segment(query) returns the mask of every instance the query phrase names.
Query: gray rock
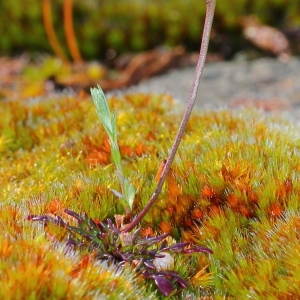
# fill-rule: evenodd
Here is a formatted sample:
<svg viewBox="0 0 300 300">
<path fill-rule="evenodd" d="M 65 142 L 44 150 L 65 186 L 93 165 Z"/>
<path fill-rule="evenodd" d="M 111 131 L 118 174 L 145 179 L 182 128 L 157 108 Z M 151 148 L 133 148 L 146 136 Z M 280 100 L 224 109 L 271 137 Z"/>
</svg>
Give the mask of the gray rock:
<svg viewBox="0 0 300 300">
<path fill-rule="evenodd" d="M 198 91 L 196 103 L 196 107 L 201 108 L 206 107 L 213 108 L 217 108 L 221 106 L 234 107 L 250 103 L 267 111 L 279 111 L 284 114 L 287 114 L 295 120 L 300 120 L 300 58 L 291 58 L 285 62 L 269 58 L 262 58 L 252 61 L 243 61 L 221 62 L 207 63 L 204 68 L 200 85 Z M 136 91 L 150 93 L 166 93 L 170 94 L 179 102 L 185 103 L 189 97 L 195 68 L 188 68 L 171 70 L 166 74 L 155 77 L 121 92 L 131 92 Z"/>
</svg>

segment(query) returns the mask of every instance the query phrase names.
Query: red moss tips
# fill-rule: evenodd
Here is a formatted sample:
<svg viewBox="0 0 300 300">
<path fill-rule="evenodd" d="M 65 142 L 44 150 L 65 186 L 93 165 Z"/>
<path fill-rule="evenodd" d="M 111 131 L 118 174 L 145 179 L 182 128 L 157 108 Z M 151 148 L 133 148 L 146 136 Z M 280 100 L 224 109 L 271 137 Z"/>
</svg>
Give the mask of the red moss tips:
<svg viewBox="0 0 300 300">
<path fill-rule="evenodd" d="M 73 278 L 75 278 L 79 276 L 80 272 L 86 269 L 90 264 L 93 257 L 91 257 L 96 255 L 90 254 L 84 254 L 81 258 L 80 260 L 69 273 L 69 275 Z"/>
<path fill-rule="evenodd" d="M 275 219 L 279 217 L 283 214 L 284 210 L 283 206 L 279 203 L 277 202 L 273 202 L 275 203 L 271 203 L 267 210 L 269 215 L 271 218 L 275 218 Z"/>
<path fill-rule="evenodd" d="M 59 214 L 59 213 L 63 212 L 63 206 L 60 199 L 56 198 L 52 200 L 51 200 L 48 205 L 47 207 L 47 211 L 52 214 L 55 215 Z"/>
<path fill-rule="evenodd" d="M 105 152 L 103 151 L 99 151 L 95 149 L 94 149 L 88 154 L 87 155 L 85 161 L 88 166 L 93 167 L 97 166 L 98 165 L 109 165 L 111 161 L 110 153 Z"/>
<path fill-rule="evenodd" d="M 194 208 L 191 212 L 191 214 L 192 218 L 198 220 L 203 218 L 204 216 L 204 211 L 198 208 Z"/>
<path fill-rule="evenodd" d="M 293 183 L 291 179 L 287 178 L 283 181 L 283 182 L 279 184 L 276 190 L 275 195 L 276 193 L 276 198 L 281 202 L 286 202 L 288 197 L 290 196 L 293 190 Z"/>
<path fill-rule="evenodd" d="M 91 167 L 94 167 L 98 165 L 107 165 L 111 163 L 111 152 L 109 141 L 110 140 L 106 137 L 102 139 L 102 143 L 98 146 L 96 141 L 93 141 L 92 137 L 86 136 L 83 139 L 83 143 L 85 147 L 85 160 L 87 165 Z"/>
<path fill-rule="evenodd" d="M 132 147 L 128 145 L 121 145 L 120 148 L 120 152 L 122 156 L 125 155 L 129 157 L 139 156 L 137 157 L 139 157 L 148 152 L 150 152 L 147 150 L 149 150 L 146 145 L 140 142 L 139 142 L 133 147 Z"/>
<path fill-rule="evenodd" d="M 161 221 L 159 225 L 160 228 L 163 233 L 166 233 L 171 234 L 172 230 L 172 228 L 170 224 L 170 223 L 163 221 Z"/>
<path fill-rule="evenodd" d="M 217 195 L 215 191 L 212 187 L 205 185 L 203 187 L 202 186 L 201 195 L 203 198 L 207 198 L 212 199 L 217 197 Z"/>
<path fill-rule="evenodd" d="M 232 193 L 230 193 L 227 198 L 227 202 L 230 208 L 234 209 L 237 208 L 240 202 L 239 198 L 234 194 Z"/>
</svg>

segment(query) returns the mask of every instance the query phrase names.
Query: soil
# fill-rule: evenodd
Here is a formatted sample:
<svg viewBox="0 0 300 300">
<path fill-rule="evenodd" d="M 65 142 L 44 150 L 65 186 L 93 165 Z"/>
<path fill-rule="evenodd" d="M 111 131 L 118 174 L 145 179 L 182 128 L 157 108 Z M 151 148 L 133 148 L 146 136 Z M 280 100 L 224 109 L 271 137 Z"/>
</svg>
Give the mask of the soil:
<svg viewBox="0 0 300 300">
<path fill-rule="evenodd" d="M 233 108 L 246 105 L 250 105 L 255 106 L 267 112 L 272 112 L 277 114 L 284 115 L 296 122 L 300 122 L 300 58 L 293 57 L 284 62 L 270 58 L 263 58 L 250 61 L 215 62 L 206 64 L 203 72 L 195 106 L 199 108 L 215 108 L 226 107 Z M 171 70 L 166 74 L 154 77 L 124 91 L 136 91 L 160 93 L 166 93 L 170 94 L 179 102 L 185 103 L 189 96 L 195 69 L 193 66 L 188 68 Z"/>
</svg>

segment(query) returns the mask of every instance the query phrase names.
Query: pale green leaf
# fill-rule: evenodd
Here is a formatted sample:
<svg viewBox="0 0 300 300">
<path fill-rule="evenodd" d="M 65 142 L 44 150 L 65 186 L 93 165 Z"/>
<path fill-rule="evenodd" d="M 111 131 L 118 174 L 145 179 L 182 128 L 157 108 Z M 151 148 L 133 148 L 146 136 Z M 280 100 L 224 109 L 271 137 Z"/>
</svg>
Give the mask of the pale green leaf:
<svg viewBox="0 0 300 300">
<path fill-rule="evenodd" d="M 99 117 L 101 122 L 105 128 L 108 133 L 108 134 L 112 134 L 113 130 L 111 122 L 111 117 L 110 112 L 106 98 L 100 86 L 97 87 L 99 88 L 91 88 L 91 93 L 93 101 L 96 107 L 96 111 L 98 116 Z"/>
</svg>

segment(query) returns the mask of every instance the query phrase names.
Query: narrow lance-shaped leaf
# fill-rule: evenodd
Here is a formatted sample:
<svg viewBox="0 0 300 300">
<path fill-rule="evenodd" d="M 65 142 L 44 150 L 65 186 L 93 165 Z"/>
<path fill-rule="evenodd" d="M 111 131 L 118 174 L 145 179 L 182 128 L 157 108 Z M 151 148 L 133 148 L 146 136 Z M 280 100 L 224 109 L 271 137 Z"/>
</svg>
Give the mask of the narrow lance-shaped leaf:
<svg viewBox="0 0 300 300">
<path fill-rule="evenodd" d="M 189 249 L 185 249 L 180 253 L 187 254 L 192 253 L 196 253 L 200 252 L 213 254 L 213 251 L 210 249 L 205 247 L 199 246 L 195 246 L 197 247 L 187 248 Z"/>
<path fill-rule="evenodd" d="M 96 107 L 96 111 L 99 118 L 106 130 L 108 130 L 110 134 L 111 134 L 113 130 L 112 126 L 111 121 L 110 111 L 104 94 L 100 86 L 98 84 L 97 88 L 91 88 L 91 92 L 92 98 Z"/>
<path fill-rule="evenodd" d="M 125 206 L 123 200 L 122 203 L 123 206 L 132 208 L 135 192 L 133 185 L 129 184 L 124 175 L 122 165 L 121 156 L 117 140 L 116 116 L 114 112 L 111 114 L 104 94 L 100 86 L 91 89 L 91 94 L 96 107 L 96 111 L 108 135 L 111 147 L 111 157 L 113 161 L 116 166 L 117 172 L 117 176 L 120 182 L 122 195 L 121 199 L 126 201 Z"/>
<path fill-rule="evenodd" d="M 149 268 L 149 269 L 156 270 L 156 266 L 150 261 L 145 261 L 143 262 L 145 266 Z"/>
<path fill-rule="evenodd" d="M 181 251 L 185 249 L 185 247 L 189 246 L 191 244 L 188 242 L 180 242 L 182 243 L 177 243 L 172 245 L 168 247 L 163 248 L 162 251 L 172 250 L 173 251 Z"/>
<path fill-rule="evenodd" d="M 121 160 L 121 156 L 119 150 L 118 144 L 114 142 L 114 141 L 110 139 L 111 147 L 112 157 L 115 164 L 118 169 L 122 169 Z"/>
<path fill-rule="evenodd" d="M 131 184 L 130 183 L 127 178 L 125 178 L 124 183 L 125 197 L 131 209 L 132 209 L 133 203 L 135 196 L 135 189 L 133 185 Z"/>
<path fill-rule="evenodd" d="M 117 135 L 116 120 L 116 115 L 114 111 L 113 110 L 112 115 L 111 121 L 112 129 L 113 136 L 112 136 L 115 143 L 117 144 Z"/>
</svg>

